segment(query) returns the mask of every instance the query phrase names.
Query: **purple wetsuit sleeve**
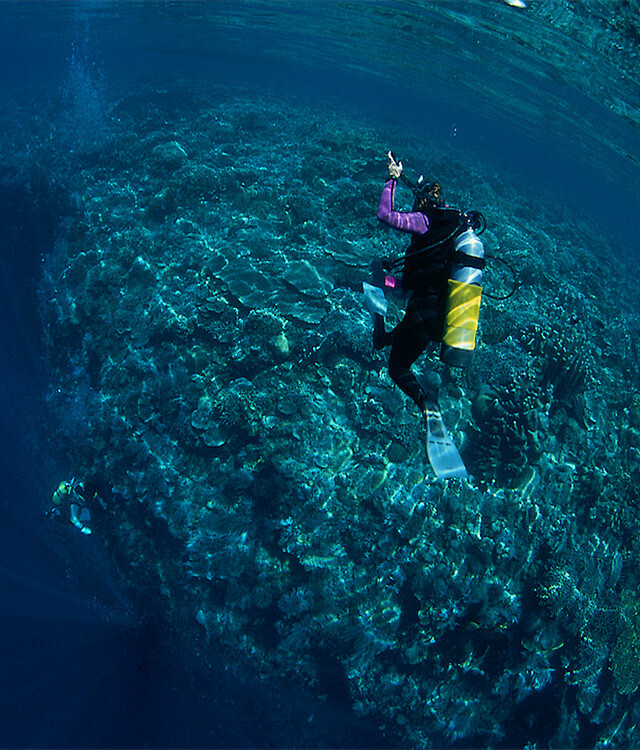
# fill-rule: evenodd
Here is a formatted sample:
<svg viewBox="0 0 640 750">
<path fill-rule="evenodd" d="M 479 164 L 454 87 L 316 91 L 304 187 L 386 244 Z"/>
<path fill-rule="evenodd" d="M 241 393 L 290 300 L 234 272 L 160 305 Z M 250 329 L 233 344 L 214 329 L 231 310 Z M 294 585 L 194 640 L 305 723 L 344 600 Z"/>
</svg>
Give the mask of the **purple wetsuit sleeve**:
<svg viewBox="0 0 640 750">
<path fill-rule="evenodd" d="M 428 231 L 429 225 L 427 217 L 422 212 L 399 212 L 394 210 L 394 203 L 396 180 L 388 179 L 381 194 L 377 215 L 378 219 L 399 230 L 416 234 L 423 234 Z"/>
</svg>

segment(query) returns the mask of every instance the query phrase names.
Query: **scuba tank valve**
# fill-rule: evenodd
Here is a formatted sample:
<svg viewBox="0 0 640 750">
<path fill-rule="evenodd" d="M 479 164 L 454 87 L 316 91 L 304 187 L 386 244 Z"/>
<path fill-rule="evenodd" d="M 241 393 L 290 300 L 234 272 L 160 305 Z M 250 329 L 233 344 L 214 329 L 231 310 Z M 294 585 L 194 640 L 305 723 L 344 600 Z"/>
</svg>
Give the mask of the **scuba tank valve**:
<svg viewBox="0 0 640 750">
<path fill-rule="evenodd" d="M 441 360 L 452 366 L 466 367 L 470 365 L 475 344 L 482 290 L 482 271 L 485 265 L 483 244 L 471 226 L 456 237 L 448 282 L 448 293 L 441 353 Z"/>
</svg>

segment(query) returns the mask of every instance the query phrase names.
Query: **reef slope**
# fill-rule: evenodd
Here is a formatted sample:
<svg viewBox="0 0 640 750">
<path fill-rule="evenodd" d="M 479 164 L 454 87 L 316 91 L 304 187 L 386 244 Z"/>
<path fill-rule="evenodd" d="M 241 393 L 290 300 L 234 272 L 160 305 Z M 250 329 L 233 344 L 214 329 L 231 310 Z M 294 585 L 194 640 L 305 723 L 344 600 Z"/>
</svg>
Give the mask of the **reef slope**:
<svg viewBox="0 0 640 750">
<path fill-rule="evenodd" d="M 65 133 L 34 133 L 29 165 L 19 162 L 23 135 L 3 136 L 15 160 L 2 168 L 4 182 L 26 182 L 64 217 L 55 249 L 46 260 L 41 293 L 51 384 L 49 399 L 52 447 L 76 476 L 99 482 L 110 505 L 94 530 L 107 542 L 143 607 L 155 607 L 189 638 L 223 645 L 250 658 L 261 673 L 294 679 L 328 695 L 347 695 L 356 709 L 411 746 L 547 744 L 557 746 L 637 744 L 638 710 L 630 697 L 640 682 L 640 603 L 637 597 L 639 434 L 637 289 L 608 241 L 586 222 L 520 193 L 484 166 L 407 134 L 381 132 L 360 122 L 297 102 L 221 88 L 205 91 L 184 87 L 130 91 L 109 107 L 99 133 L 63 149 Z M 437 483 L 428 469 L 420 417 L 389 380 L 383 355 L 375 354 L 359 288 L 372 258 L 403 252 L 403 241 L 379 226 L 374 216 L 390 144 L 408 164 L 439 178 L 451 203 L 486 213 L 485 247 L 517 268 L 522 286 L 509 301 L 485 300 L 475 366 L 467 374 L 448 371 L 432 352 L 423 367 L 439 381 L 444 418 L 468 465 L 473 481 Z M 497 261 L 487 271 L 488 291 L 508 292 L 511 274 Z"/>
</svg>

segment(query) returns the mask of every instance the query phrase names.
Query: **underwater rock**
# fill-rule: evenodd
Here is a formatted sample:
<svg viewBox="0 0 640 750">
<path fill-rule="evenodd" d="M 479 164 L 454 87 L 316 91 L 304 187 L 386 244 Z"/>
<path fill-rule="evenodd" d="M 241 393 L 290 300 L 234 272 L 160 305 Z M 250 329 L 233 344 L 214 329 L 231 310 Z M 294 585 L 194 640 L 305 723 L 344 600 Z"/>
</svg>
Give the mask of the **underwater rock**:
<svg viewBox="0 0 640 750">
<path fill-rule="evenodd" d="M 622 622 L 622 629 L 616 641 L 611 657 L 611 666 L 617 690 L 622 694 L 633 694 L 640 685 L 640 603 L 635 593 L 627 591 L 623 595 L 621 612 Z"/>
<path fill-rule="evenodd" d="M 402 463 L 410 458 L 411 454 L 410 450 L 399 442 L 393 440 L 387 450 L 387 456 L 392 463 Z"/>
<path fill-rule="evenodd" d="M 221 426 L 216 424 L 210 424 L 204 431 L 202 434 L 202 442 L 209 447 L 221 447 L 228 441 L 228 431 Z"/>
<path fill-rule="evenodd" d="M 187 367 L 191 373 L 199 374 L 203 372 L 210 362 L 210 357 L 208 351 L 200 346 L 195 346 L 190 349 L 187 354 Z"/>
<path fill-rule="evenodd" d="M 185 164 L 188 160 L 188 155 L 182 146 L 175 141 L 166 143 L 155 146 L 152 152 L 153 157 L 157 164 L 164 169 L 171 171 L 177 170 Z"/>
<path fill-rule="evenodd" d="M 276 353 L 283 358 L 286 358 L 290 355 L 291 347 L 288 339 L 284 333 L 280 333 L 272 339 L 272 343 Z"/>
<path fill-rule="evenodd" d="M 472 414 L 475 421 L 481 423 L 489 420 L 496 410 L 496 403 L 499 397 L 499 392 L 490 386 L 482 385 L 472 401 Z"/>
<path fill-rule="evenodd" d="M 156 221 L 164 221 L 177 210 L 178 204 L 178 196 L 174 188 L 170 187 L 165 187 L 155 194 L 148 202 L 146 209 L 146 216 Z"/>
<path fill-rule="evenodd" d="M 294 393 L 287 393 L 280 397 L 277 404 L 277 409 L 278 413 L 286 417 L 290 417 L 298 413 L 301 403 L 298 394 Z"/>
<path fill-rule="evenodd" d="M 276 299 L 274 303 L 274 308 L 285 318 L 297 323 L 301 323 L 311 325 L 318 325 L 322 323 L 328 312 L 329 308 L 326 303 L 319 303 L 313 304 L 305 302 L 292 303 Z"/>
<path fill-rule="evenodd" d="M 157 276 L 148 261 L 141 256 L 137 256 L 132 264 L 130 272 L 130 277 L 144 284 L 155 282 Z"/>
<path fill-rule="evenodd" d="M 331 288 L 328 282 L 320 277 L 316 269 L 306 260 L 294 261 L 288 265 L 283 277 L 286 282 L 297 289 L 302 294 L 311 297 L 324 298 Z"/>
<path fill-rule="evenodd" d="M 189 205 L 193 205 L 195 201 L 202 199 L 210 199 L 217 195 L 219 182 L 217 173 L 212 168 L 202 164 L 192 164 L 194 165 L 185 167 L 177 174 L 177 191 L 181 200 L 186 201 Z"/>
<path fill-rule="evenodd" d="M 277 288 L 274 281 L 256 269 L 246 268 L 243 270 L 231 268 L 227 274 L 226 283 L 230 293 L 245 307 L 250 309 L 261 308 L 269 302 L 270 298 L 274 295 Z"/>
<path fill-rule="evenodd" d="M 244 323 L 244 330 L 248 333 L 258 333 L 266 338 L 282 334 L 283 324 L 282 320 L 272 312 L 266 309 L 260 309 L 258 310 L 251 310 L 248 314 Z"/>
</svg>

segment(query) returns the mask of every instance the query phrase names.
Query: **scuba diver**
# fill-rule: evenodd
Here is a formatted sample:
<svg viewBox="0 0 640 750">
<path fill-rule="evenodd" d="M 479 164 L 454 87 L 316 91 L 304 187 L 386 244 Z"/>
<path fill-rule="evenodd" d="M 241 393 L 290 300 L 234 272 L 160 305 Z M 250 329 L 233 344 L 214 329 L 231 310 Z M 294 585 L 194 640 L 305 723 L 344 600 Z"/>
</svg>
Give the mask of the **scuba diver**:
<svg viewBox="0 0 640 750">
<path fill-rule="evenodd" d="M 403 258 L 378 262 L 374 268 L 373 284 L 363 283 L 365 302 L 374 323 L 373 343 L 376 351 L 390 346 L 389 375 L 402 391 L 413 400 L 424 415 L 427 428 L 427 454 L 438 478 L 466 477 L 467 473 L 461 458 L 446 430 L 437 403 L 437 394 L 426 392 L 410 368 L 431 342 L 442 342 L 441 359 L 451 366 L 468 367 L 474 349 L 482 288 L 480 284 L 485 263 L 483 246 L 477 235 L 485 229 L 484 217 L 477 212 L 464 212 L 446 205 L 439 182 L 424 182 L 422 176 L 414 186 L 403 176 L 403 164 L 388 152 L 388 176 L 380 199 L 377 215 L 379 220 L 394 228 L 413 235 Z M 387 304 L 384 288 L 398 288 L 410 294 L 403 320 L 391 331 L 385 331 Z M 415 197 L 412 212 L 395 211 L 395 192 L 400 178 L 411 187 Z M 399 283 L 391 274 L 402 267 L 402 279 Z"/>
<path fill-rule="evenodd" d="M 45 514 L 47 517 L 62 518 L 68 510 L 70 522 L 84 534 L 91 534 L 92 530 L 88 525 L 91 521 L 91 513 L 88 505 L 97 503 L 105 510 L 106 505 L 98 493 L 87 490 L 84 483 L 73 478 L 70 480 L 62 481 L 53 494 L 52 500 L 53 504 L 49 511 Z"/>
</svg>

